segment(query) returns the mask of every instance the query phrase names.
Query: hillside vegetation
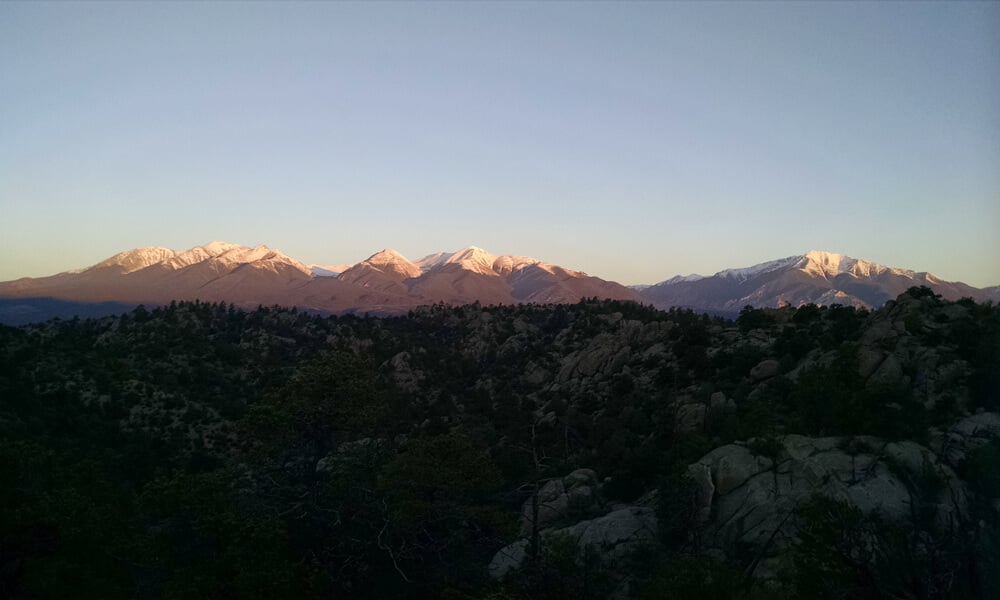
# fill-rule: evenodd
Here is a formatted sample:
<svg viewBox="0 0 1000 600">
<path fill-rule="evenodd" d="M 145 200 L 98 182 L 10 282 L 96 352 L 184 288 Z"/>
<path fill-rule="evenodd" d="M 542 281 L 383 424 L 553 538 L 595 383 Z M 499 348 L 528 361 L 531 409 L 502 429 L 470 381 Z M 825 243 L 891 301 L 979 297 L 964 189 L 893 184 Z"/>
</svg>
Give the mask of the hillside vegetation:
<svg viewBox="0 0 1000 600">
<path fill-rule="evenodd" d="M 9 598 L 781 598 L 988 598 L 1000 581 L 1000 308 L 971 301 L 946 302 L 927 288 L 915 288 L 872 312 L 843 306 L 743 310 L 735 321 L 621 301 L 585 301 L 572 305 L 422 307 L 397 318 L 321 317 L 275 307 L 244 311 L 222 304 L 187 302 L 102 319 L 53 321 L 19 328 L 0 327 L 0 597 Z"/>
</svg>

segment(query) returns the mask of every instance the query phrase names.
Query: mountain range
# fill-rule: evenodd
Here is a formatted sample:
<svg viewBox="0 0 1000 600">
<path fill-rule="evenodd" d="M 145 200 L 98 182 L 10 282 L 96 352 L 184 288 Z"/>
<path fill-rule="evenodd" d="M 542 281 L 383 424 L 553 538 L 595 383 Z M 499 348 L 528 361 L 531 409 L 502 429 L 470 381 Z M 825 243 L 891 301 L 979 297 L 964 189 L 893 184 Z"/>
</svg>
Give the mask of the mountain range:
<svg viewBox="0 0 1000 600">
<path fill-rule="evenodd" d="M 678 276 L 641 290 L 646 301 L 660 308 L 676 306 L 720 313 L 734 313 L 748 305 L 759 307 L 798 306 L 809 303 L 820 305 L 840 304 L 866 308 L 878 307 L 914 286 L 926 286 L 949 301 L 968 297 L 980 302 L 1000 299 L 1000 286 L 981 289 L 959 282 L 947 282 L 929 273 L 889 267 L 829 252 L 812 251 L 802 254 L 742 268 L 727 269 L 707 277 L 698 275 Z"/>
<path fill-rule="evenodd" d="M 154 247 L 127 250 L 89 267 L 45 277 L 0 282 L 0 322 L 17 323 L 64 315 L 73 308 L 65 303 L 86 303 L 90 308 L 81 314 L 94 314 L 94 303 L 104 303 L 109 312 L 124 305 L 165 304 L 172 300 L 224 301 L 243 307 L 278 304 L 324 313 L 398 314 L 418 306 L 437 303 L 462 304 L 573 303 L 588 297 L 638 301 L 661 308 L 680 307 L 732 315 L 748 304 L 756 307 L 835 303 L 874 308 L 915 285 L 927 286 L 947 299 L 970 297 L 977 301 L 1000 300 L 1000 287 L 980 289 L 957 282 L 948 282 L 927 273 L 887 267 L 833 253 L 814 251 L 748 267 L 723 270 L 711 276 L 692 275 L 675 277 L 654 285 L 629 287 L 530 257 L 492 254 L 473 245 L 455 252 L 438 252 L 413 262 L 394 250 L 385 249 L 354 265 L 307 265 L 265 245 L 249 247 L 223 242 L 214 242 L 183 251 Z M 62 301 L 54 312 L 53 300 Z"/>
<path fill-rule="evenodd" d="M 461 304 L 574 303 L 585 297 L 642 301 L 639 291 L 526 256 L 497 256 L 473 246 L 455 252 L 433 254 L 415 262 L 388 248 L 354 265 L 308 266 L 274 249 L 261 245 L 252 248 L 223 242 L 214 242 L 182 252 L 158 247 L 141 248 L 119 253 L 90 267 L 39 278 L 26 278 L 0 283 L 0 298 L 15 299 L 51 298 L 82 303 L 113 302 L 156 305 L 175 300 L 223 301 L 244 307 L 278 304 L 324 313 L 364 312 L 378 314 L 397 314 L 421 305 L 438 303 Z M 7 308 L 24 317 L 40 318 L 22 304 Z"/>
</svg>

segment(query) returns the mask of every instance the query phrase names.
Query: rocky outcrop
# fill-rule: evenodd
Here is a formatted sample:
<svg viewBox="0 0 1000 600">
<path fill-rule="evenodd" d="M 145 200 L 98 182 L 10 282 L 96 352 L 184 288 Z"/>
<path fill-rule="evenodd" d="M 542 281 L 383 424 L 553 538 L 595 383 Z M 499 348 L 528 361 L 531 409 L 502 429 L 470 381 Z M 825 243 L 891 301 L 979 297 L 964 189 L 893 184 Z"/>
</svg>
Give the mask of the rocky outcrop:
<svg viewBox="0 0 1000 600">
<path fill-rule="evenodd" d="M 488 567 L 488 572 L 491 577 L 498 580 L 505 578 L 512 572 L 517 570 L 522 566 L 528 555 L 529 545 L 529 539 L 519 539 L 498 551 L 493 557 Z"/>
<path fill-rule="evenodd" d="M 985 412 L 964 418 L 935 440 L 936 449 L 941 460 L 953 468 L 959 468 L 967 456 L 969 452 L 988 444 L 991 440 L 1000 439 L 1000 414 L 989 412 Z"/>
<path fill-rule="evenodd" d="M 417 390 L 424 378 L 423 373 L 419 370 L 412 367 L 412 355 L 406 350 L 395 355 L 388 361 L 382 365 L 382 368 L 390 371 L 392 379 L 396 385 L 402 390 L 409 392 L 413 392 Z"/>
<path fill-rule="evenodd" d="M 547 481 L 538 491 L 538 528 L 543 529 L 571 518 L 580 518 L 592 515 L 600 509 L 599 483 L 595 472 L 590 469 L 577 469 L 565 477 Z M 530 497 L 522 504 L 520 527 L 520 535 L 529 536 L 533 527 L 534 499 Z"/>
<path fill-rule="evenodd" d="M 620 372 L 638 360 L 645 361 L 663 359 L 667 353 L 667 347 L 659 341 L 666 339 L 674 324 L 668 321 L 657 321 L 644 323 L 640 321 L 623 319 L 620 313 L 614 313 L 610 315 L 604 315 L 599 318 L 613 326 L 613 330 L 595 335 L 585 347 L 566 355 L 561 361 L 555 380 L 560 386 L 570 388 L 579 387 L 591 380 L 600 381 Z M 572 343 L 572 340 L 556 340 L 562 343 Z"/>
<path fill-rule="evenodd" d="M 955 343 L 947 334 L 955 329 L 969 328 L 974 318 L 967 307 L 960 304 L 942 303 L 939 299 L 902 294 L 895 300 L 887 302 L 884 308 L 869 315 L 856 342 L 857 371 L 867 388 L 875 390 L 901 390 L 909 388 L 928 410 L 942 402 L 962 408 L 968 407 L 968 377 L 973 372 L 968 362 L 962 358 Z M 790 381 L 798 381 L 801 375 L 813 369 L 827 367 L 835 363 L 842 350 L 814 350 L 786 375 Z M 751 381 L 757 383 L 758 364 L 751 373 Z"/>
<path fill-rule="evenodd" d="M 860 339 L 858 354 L 858 370 L 869 386 L 889 388 L 912 385 L 928 409 L 932 408 L 944 398 L 965 405 L 965 397 L 956 396 L 956 391 L 965 389 L 964 381 L 970 372 L 969 365 L 957 356 L 953 346 L 941 342 L 939 338 L 944 328 L 972 317 L 967 308 L 959 304 L 944 304 L 931 297 L 916 297 L 904 293 L 895 300 L 887 302 L 884 309 L 873 314 Z"/>
<path fill-rule="evenodd" d="M 610 334 L 600 334 L 595 336 L 587 348 L 571 354 L 564 359 L 562 367 L 556 380 L 563 383 L 575 378 L 590 377 L 598 374 L 606 376 L 618 371 L 628 362 L 630 355 L 630 349 L 627 345 L 623 345 L 617 336 Z"/>
<path fill-rule="evenodd" d="M 628 572 L 622 565 L 634 552 L 645 545 L 656 543 L 657 523 L 655 511 L 648 502 L 633 506 L 625 505 L 614 505 L 609 510 L 601 500 L 597 475 L 592 469 L 577 469 L 565 477 L 549 480 L 538 492 L 538 519 L 541 551 L 558 540 L 571 540 L 579 560 L 588 552 L 595 552 L 600 558 L 603 567 L 613 574 Z M 488 567 L 489 574 L 496 579 L 502 579 L 522 566 L 529 556 L 533 509 L 531 497 L 523 503 L 521 514 L 521 538 L 507 545 L 495 554 Z"/>
<path fill-rule="evenodd" d="M 798 525 L 797 508 L 816 494 L 847 502 L 868 514 L 877 513 L 889 521 L 904 523 L 919 512 L 934 511 L 936 528 L 942 531 L 956 530 L 968 513 L 966 490 L 950 466 L 939 461 L 932 451 L 913 442 L 889 443 L 873 437 L 837 438 L 813 438 L 797 435 L 787 435 L 775 441 L 753 440 L 744 444 L 731 444 L 715 449 L 689 467 L 690 475 L 697 485 L 697 515 L 701 522 L 700 541 L 704 549 L 727 552 L 739 547 L 749 548 L 765 557 L 755 575 L 768 578 L 781 551 L 794 543 Z"/>
<path fill-rule="evenodd" d="M 615 571 L 615 566 L 628 558 L 643 546 L 652 544 L 656 541 L 657 521 L 654 509 L 647 507 L 632 506 L 620 508 L 598 518 L 579 522 L 571 526 L 557 529 L 547 529 L 541 532 L 542 544 L 566 536 L 576 544 L 579 556 L 588 549 L 598 552 L 604 565 Z M 496 579 L 501 579 L 522 566 L 528 557 L 529 539 L 520 539 L 496 552 L 488 568 L 489 574 Z"/>
<path fill-rule="evenodd" d="M 904 375 L 902 366 L 898 358 L 893 354 L 887 354 L 881 361 L 878 367 L 868 378 L 869 385 L 892 387 L 900 384 Z"/>
<path fill-rule="evenodd" d="M 676 418 L 675 431 L 679 433 L 685 433 L 701 431 L 704 427 L 705 419 L 707 412 L 707 408 L 705 404 L 700 402 L 681 404 L 678 408 Z"/>
<path fill-rule="evenodd" d="M 751 369 L 750 374 L 750 379 L 755 382 L 757 382 L 774 377 L 780 371 L 780 364 L 777 360 L 769 359 L 761 362 Z"/>
<path fill-rule="evenodd" d="M 722 413 L 733 412 L 737 409 L 736 403 L 733 399 L 729 398 L 722 392 L 715 392 L 710 395 L 709 407 L 710 411 L 713 415 Z"/>
</svg>

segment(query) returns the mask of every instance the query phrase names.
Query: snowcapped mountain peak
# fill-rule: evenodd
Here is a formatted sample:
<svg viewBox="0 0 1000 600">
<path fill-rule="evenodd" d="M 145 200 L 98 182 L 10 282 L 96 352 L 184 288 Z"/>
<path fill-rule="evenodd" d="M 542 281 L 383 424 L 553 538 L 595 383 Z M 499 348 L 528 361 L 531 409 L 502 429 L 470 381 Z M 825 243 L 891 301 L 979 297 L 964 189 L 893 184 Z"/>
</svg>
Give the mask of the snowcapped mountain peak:
<svg viewBox="0 0 1000 600">
<path fill-rule="evenodd" d="M 414 263 L 424 272 L 447 265 L 458 264 L 461 268 L 482 274 L 491 275 L 496 274 L 493 268 L 494 263 L 498 257 L 483 249 L 475 246 L 469 246 L 454 252 L 439 252 L 424 257 Z"/>
<path fill-rule="evenodd" d="M 279 251 L 264 245 L 249 247 L 223 242 L 212 242 L 205 245 L 194 248 L 189 251 L 178 254 L 168 266 L 177 269 L 193 264 L 208 261 L 225 269 L 231 270 L 241 266 L 251 264 L 259 268 L 272 271 L 276 271 L 280 268 L 290 267 L 306 275 L 312 275 L 311 270 L 303 264 Z"/>
<path fill-rule="evenodd" d="M 195 247 L 185 251 L 177 252 L 167 261 L 163 263 L 164 267 L 174 270 L 181 269 L 208 259 L 220 256 L 226 253 L 243 247 L 237 244 L 219 241 L 214 241 L 207 244 Z"/>
<path fill-rule="evenodd" d="M 121 252 L 89 268 L 94 269 L 106 267 L 120 267 L 123 273 L 130 273 L 168 260 L 177 255 L 175 251 L 160 247 L 144 247 Z"/>
<path fill-rule="evenodd" d="M 395 250 L 389 249 L 384 249 L 372 255 L 367 259 L 363 261 L 373 265 L 400 264 L 412 264 L 407 258 Z"/>
<path fill-rule="evenodd" d="M 798 268 L 805 272 L 822 277 L 834 277 L 839 274 L 847 272 L 859 262 L 855 259 L 839 254 L 822 251 L 812 250 L 801 257 Z"/>
<path fill-rule="evenodd" d="M 214 241 L 197 247 L 191 250 L 201 249 L 211 256 L 217 256 L 232 250 L 244 247 L 237 244 L 220 241 Z"/>
<path fill-rule="evenodd" d="M 481 257 L 494 257 L 496 256 L 483 249 L 475 246 L 469 246 L 456 251 L 451 258 L 457 260 L 462 260 L 470 258 Z"/>
<path fill-rule="evenodd" d="M 117 267 L 124 273 L 132 273 L 152 266 L 175 271 L 206 261 L 214 261 L 219 265 L 230 270 L 243 264 L 260 262 L 263 267 L 273 269 L 279 262 L 309 275 L 309 269 L 297 261 L 280 252 L 263 245 L 252 248 L 225 242 L 216 241 L 184 251 L 177 251 L 160 247 L 139 248 L 120 253 L 105 260 L 90 268 Z"/>
<path fill-rule="evenodd" d="M 473 246 L 469 246 L 458 251 L 451 255 L 443 264 L 458 264 L 464 269 L 487 275 L 494 275 L 493 265 L 498 257 L 480 248 Z"/>
<path fill-rule="evenodd" d="M 272 249 L 265 245 L 259 245 L 253 248 L 233 245 L 234 246 L 213 257 L 222 262 L 241 264 L 282 257 L 287 258 L 279 252 Z"/>
<path fill-rule="evenodd" d="M 739 281 L 744 281 L 762 274 L 789 268 L 796 269 L 813 276 L 826 279 L 831 279 L 843 274 L 847 274 L 861 278 L 871 278 L 887 272 L 905 276 L 913 276 L 912 272 L 899 269 L 894 269 L 841 254 L 817 250 L 811 250 L 804 254 L 766 262 L 743 268 L 727 269 L 719 272 L 715 275 Z"/>
<path fill-rule="evenodd" d="M 846 260 L 855 260 L 840 254 L 817 250 L 810 250 L 803 256 L 812 262 L 831 265 L 837 265 Z"/>
<path fill-rule="evenodd" d="M 948 298 L 955 299 L 962 297 L 985 298 L 988 294 L 959 282 L 946 282 L 930 274 L 890 267 L 831 252 L 811 250 L 804 254 L 771 261 L 748 267 L 723 270 L 710 277 L 697 280 L 691 285 L 675 285 L 690 279 L 677 277 L 648 288 L 644 293 L 658 307 L 682 306 L 697 307 L 734 313 L 746 305 L 775 307 L 787 304 L 798 306 L 805 303 L 850 305 L 858 307 L 876 307 L 897 296 L 913 286 L 926 285 Z"/>
<path fill-rule="evenodd" d="M 857 277 L 868 278 L 877 276 L 887 272 L 906 277 L 913 277 L 914 273 L 908 270 L 892 268 L 855 258 L 834 253 L 812 250 L 803 256 L 798 268 L 807 273 L 817 276 L 829 278 L 842 274 L 849 274 Z"/>
<path fill-rule="evenodd" d="M 342 273 L 341 278 L 346 274 L 350 278 L 355 277 L 369 269 L 373 269 L 385 273 L 393 273 L 407 278 L 420 276 L 421 272 L 420 268 L 397 251 L 390 249 L 385 249 L 373 255 Z"/>
</svg>

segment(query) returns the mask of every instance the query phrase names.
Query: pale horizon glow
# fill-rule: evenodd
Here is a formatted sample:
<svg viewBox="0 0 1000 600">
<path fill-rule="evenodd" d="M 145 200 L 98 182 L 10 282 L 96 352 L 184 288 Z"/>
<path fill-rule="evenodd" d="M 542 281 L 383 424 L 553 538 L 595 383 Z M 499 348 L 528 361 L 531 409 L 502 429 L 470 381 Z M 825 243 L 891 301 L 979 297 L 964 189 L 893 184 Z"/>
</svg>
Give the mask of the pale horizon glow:
<svg viewBox="0 0 1000 600">
<path fill-rule="evenodd" d="M 413 259 L 474 245 L 496 254 L 524 255 L 626 284 L 655 283 L 677 275 L 716 273 L 819 249 L 982 287 L 1000 284 L 1000 3 L 594 3 L 391 3 L 47 3 L 0 2 L 0 281 L 78 269 L 128 249 L 156 245 L 182 251 L 217 239 L 249 246 L 265 244 L 307 264 L 355 263 L 386 247 Z"/>
</svg>

